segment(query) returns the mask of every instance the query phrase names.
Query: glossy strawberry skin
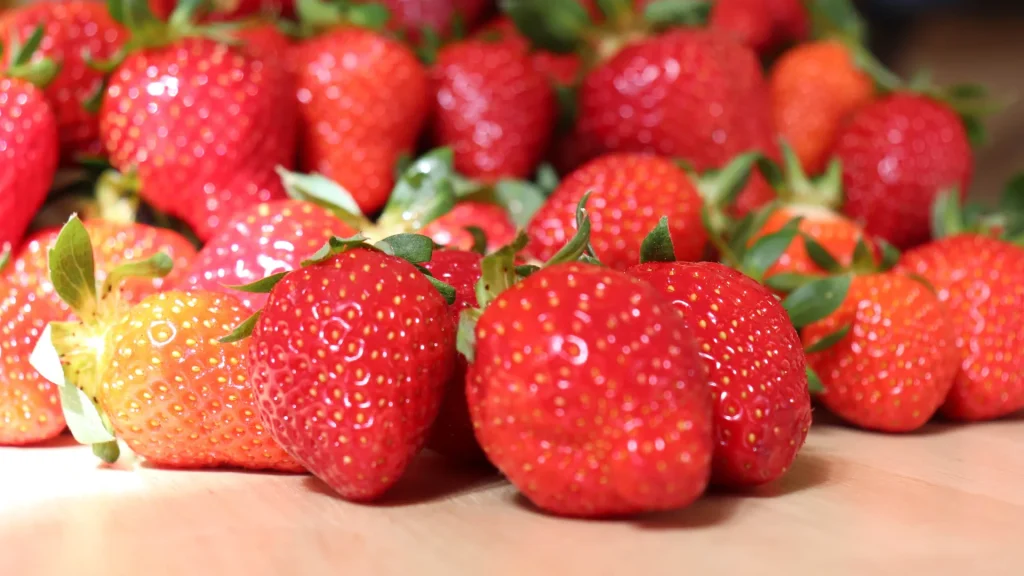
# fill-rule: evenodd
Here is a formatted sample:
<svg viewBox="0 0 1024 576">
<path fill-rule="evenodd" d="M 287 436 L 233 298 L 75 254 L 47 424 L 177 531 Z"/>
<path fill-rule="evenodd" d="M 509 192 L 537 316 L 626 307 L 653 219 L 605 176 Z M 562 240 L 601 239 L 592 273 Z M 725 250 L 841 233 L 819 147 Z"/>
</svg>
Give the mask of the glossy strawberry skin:
<svg viewBox="0 0 1024 576">
<path fill-rule="evenodd" d="M 304 469 L 276 444 L 260 423 L 247 373 L 248 341 L 223 344 L 217 341 L 250 315 L 240 301 L 228 295 L 201 291 L 190 292 L 172 291 L 149 296 L 133 307 L 123 319 L 111 329 L 99 397 L 100 405 L 111 421 L 117 436 L 152 465 L 175 468 L 237 467 L 262 470 L 299 471 Z"/>
<path fill-rule="evenodd" d="M 427 442 L 427 447 L 453 461 L 471 463 L 485 462 L 486 458 L 475 437 L 466 397 L 466 383 L 467 359 L 461 354 L 457 354 L 454 371 L 446 386 L 444 397 L 440 410 Z M 430 261 L 423 266 L 436 278 L 452 286 L 456 292 L 456 299 L 448 308 L 453 328 L 458 328 L 460 314 L 465 308 L 477 308 L 476 285 L 481 275 L 480 264 L 482 256 L 474 253 L 457 250 L 440 250 L 434 252 Z"/>
<path fill-rule="evenodd" d="M 441 50 L 430 74 L 435 96 L 433 115 L 433 132 L 435 143 L 453 148 L 455 168 L 468 177 L 491 184 L 501 178 L 529 178 L 546 152 L 555 126 L 557 106 L 554 91 L 542 73 L 534 69 L 526 55 L 516 47 L 507 43 L 467 40 L 452 44 Z"/>
<path fill-rule="evenodd" d="M 57 121 L 42 92 L 30 83 L 17 79 L 0 76 L 0 186 L 0 219 L 4 223 L 0 228 L 0 248 L 7 244 L 13 247 L 18 246 L 37 211 L 44 202 L 57 170 L 59 154 Z"/>
<path fill-rule="evenodd" d="M 293 44 L 290 38 L 284 34 L 276 24 L 269 20 L 260 19 L 240 27 L 232 33 L 241 43 L 241 49 L 251 56 L 266 61 L 275 66 L 284 66 L 287 70 L 291 70 L 290 56 Z"/>
<path fill-rule="evenodd" d="M 395 166 L 400 156 L 414 148 L 430 110 L 430 91 L 426 72 L 412 51 L 396 41 L 374 32 L 356 28 L 341 28 L 302 42 L 295 47 L 291 56 L 296 71 L 300 117 L 300 143 L 303 171 L 317 172 L 339 183 L 350 192 L 364 213 L 371 214 L 383 207 L 393 187 Z"/>
<path fill-rule="evenodd" d="M 254 332 L 250 350 L 250 373 L 263 423 L 285 449 L 344 498 L 357 501 L 372 500 L 382 495 L 403 473 L 413 456 L 420 450 L 437 415 L 455 360 L 455 333 L 445 301 L 425 277 L 408 262 L 364 248 L 355 248 L 318 264 L 290 273 L 274 287 Z"/>
<path fill-rule="evenodd" d="M 833 152 L 843 163 L 843 183 L 846 194 L 843 212 L 863 225 L 869 235 L 882 237 L 902 250 L 929 240 L 931 209 L 938 195 L 954 188 L 966 196 L 973 169 L 973 157 L 966 133 L 959 117 L 948 107 L 924 96 L 908 94 L 895 94 L 866 105 L 854 114 L 840 131 Z"/>
<path fill-rule="evenodd" d="M 851 325 L 849 333 L 833 347 L 808 355 L 807 362 L 821 378 L 825 391 L 817 395 L 822 404 L 845 421 L 865 429 L 889 432 L 909 432 L 924 426 L 942 404 L 954 381 L 959 364 L 955 335 L 947 309 L 923 283 L 900 274 L 883 273 L 854 278 L 845 302 L 830 316 L 805 328 L 802 335 L 804 344 L 809 346 L 846 325 Z"/>
<path fill-rule="evenodd" d="M 356 232 L 328 211 L 312 203 L 289 199 L 260 204 L 240 212 L 215 236 L 204 246 L 185 273 L 180 288 L 227 292 L 240 299 L 246 307 L 252 310 L 262 309 L 268 297 L 264 294 L 240 292 L 226 287 L 245 285 L 278 273 L 292 270 L 322 247 L 331 236 L 350 237 Z"/>
<path fill-rule="evenodd" d="M 472 201 L 465 201 L 458 204 L 448 213 L 427 225 L 419 233 L 430 237 L 438 244 L 460 250 L 469 250 L 473 248 L 474 239 L 466 227 L 478 227 L 486 233 L 488 251 L 492 251 L 510 243 L 515 239 L 517 229 L 505 208 L 496 204 Z"/>
<path fill-rule="evenodd" d="M 537 49 L 531 49 L 530 43 L 518 30 L 512 20 L 506 17 L 499 17 L 488 23 L 474 34 L 474 38 L 490 42 L 500 42 L 516 48 L 528 57 L 534 70 L 543 74 L 551 84 L 567 86 L 575 84 L 582 69 L 582 61 L 578 54 L 560 54 Z"/>
<path fill-rule="evenodd" d="M 697 341 L 715 399 L 715 448 L 712 483 L 730 487 L 756 486 L 779 478 L 788 470 L 804 443 L 812 421 L 803 348 L 799 335 L 790 322 L 786 311 L 771 292 L 751 278 L 718 263 L 642 263 L 630 269 L 630 274 L 650 284 L 673 303 Z"/>
<path fill-rule="evenodd" d="M 961 362 L 954 385 L 941 409 L 943 415 L 954 420 L 971 421 L 995 419 L 1024 409 L 1024 359 L 1019 352 L 1024 341 L 1024 250 L 1016 246 L 983 236 L 965 234 L 942 239 L 905 253 L 896 269 L 924 277 L 937 291 L 938 297 L 946 306 L 954 332 Z"/>
<path fill-rule="evenodd" d="M 579 90 L 578 140 L 586 142 L 590 155 L 612 152 L 643 152 L 684 159 L 699 173 L 722 167 L 741 153 L 758 150 L 774 158 L 778 156 L 766 86 L 756 54 L 724 34 L 705 30 L 677 30 L 647 41 L 629 46 L 587 74 Z M 758 173 L 747 187 L 766 186 Z"/>
<path fill-rule="evenodd" d="M 29 356 L 48 322 L 70 320 L 71 311 L 54 291 L 49 276 L 47 252 L 57 237 L 58 230 L 47 230 L 36 233 L 29 238 L 0 275 L 0 445 L 32 444 L 57 436 L 65 427 L 57 389 L 29 365 Z M 141 225 L 124 226 L 101 221 L 86 221 L 85 225 L 93 241 L 97 275 L 101 278 L 113 267 L 128 260 L 144 258 L 161 250 L 171 256 L 175 266 L 171 273 L 163 279 L 131 279 L 125 282 L 122 294 L 126 301 L 134 302 L 175 282 L 195 255 L 195 250 L 188 241 L 173 232 Z"/>
<path fill-rule="evenodd" d="M 542 260 L 551 258 L 575 233 L 575 214 L 578 203 L 587 192 L 591 193 L 587 206 L 592 222 L 591 243 L 598 258 L 607 266 L 618 269 L 625 269 L 639 261 L 641 243 L 646 234 L 655 227 L 662 216 L 667 216 L 677 259 L 698 261 L 704 253 L 707 237 L 700 215 L 703 201 L 688 175 L 669 159 L 642 154 L 612 154 L 594 160 L 566 177 L 534 216 L 526 229 L 531 241 L 526 249 L 530 254 Z"/>
<path fill-rule="evenodd" d="M 101 108 L 100 132 L 113 166 L 123 172 L 136 170 L 142 197 L 156 209 L 185 220 L 203 241 L 210 239 L 239 210 L 263 202 L 286 197 L 275 166 L 292 167 L 295 150 L 296 104 L 289 76 L 283 67 L 251 57 L 232 47 L 201 38 L 186 38 L 172 45 L 130 54 L 112 76 Z"/>
<path fill-rule="evenodd" d="M 84 104 L 102 88 L 103 74 L 86 64 L 84 53 L 99 61 L 110 59 L 120 50 L 128 36 L 124 28 L 111 18 L 104 3 L 90 0 L 60 0 L 52 2 L 34 3 L 11 12 L 0 19 L 0 41 L 9 55 L 13 39 L 23 43 L 38 26 L 43 26 L 44 36 L 31 61 L 49 58 L 60 65 L 59 73 L 45 88 L 46 97 L 54 112 L 59 128 L 61 154 L 65 164 L 71 163 L 78 154 L 97 156 L 104 155 L 104 150 L 99 137 L 99 117 L 94 113 L 87 110 Z"/>
<path fill-rule="evenodd" d="M 538 507 L 559 515 L 588 517 L 613 516 L 684 507 L 704 491 L 710 472 L 713 443 L 712 397 L 691 335 L 669 302 L 651 287 L 620 272 L 587 265 L 562 264 L 534 274 L 502 293 L 484 312 L 477 325 L 475 356 L 467 376 L 467 397 L 476 434 L 489 459 Z"/>
<path fill-rule="evenodd" d="M 771 91 L 774 122 L 777 131 L 791 146 L 808 174 L 818 174 L 825 168 L 837 135 L 846 118 L 873 99 L 875 90 L 873 80 L 856 66 L 848 49 L 839 42 L 823 41 L 803 44 L 785 52 L 773 66 L 768 79 Z"/>
<path fill-rule="evenodd" d="M 849 266 L 852 262 L 857 244 L 862 240 L 868 242 L 861 227 L 847 218 L 826 208 L 802 205 L 788 205 L 774 211 L 765 222 L 760 231 L 751 237 L 751 245 L 759 239 L 779 231 L 794 218 L 802 217 L 798 230 L 801 234 L 806 235 L 822 246 L 843 266 Z M 825 273 L 808 254 L 803 237 L 798 235 L 776 262 L 765 274 L 765 278 L 781 273 L 794 273 L 808 275 L 820 275 Z"/>
</svg>

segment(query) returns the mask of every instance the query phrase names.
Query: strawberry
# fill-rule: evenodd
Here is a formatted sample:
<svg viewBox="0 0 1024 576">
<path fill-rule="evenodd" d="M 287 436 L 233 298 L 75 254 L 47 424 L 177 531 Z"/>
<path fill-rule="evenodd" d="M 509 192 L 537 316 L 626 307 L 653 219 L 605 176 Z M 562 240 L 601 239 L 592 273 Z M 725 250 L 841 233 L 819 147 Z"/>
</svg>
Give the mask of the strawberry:
<svg viewBox="0 0 1024 576">
<path fill-rule="evenodd" d="M 0 229 L 0 250 L 6 245 L 12 250 L 20 243 L 34 216 L 43 204 L 53 181 L 58 164 L 59 148 L 57 121 L 42 92 L 32 81 L 44 84 L 53 73 L 53 62 L 46 60 L 36 63 L 28 63 L 33 39 L 41 38 L 41 27 L 24 48 L 9 55 L 13 66 L 0 74 L 0 176 L 0 218 L 4 222 Z"/>
<path fill-rule="evenodd" d="M 806 9 L 800 0 L 715 0 L 710 13 L 709 26 L 713 29 L 728 33 L 744 44 L 761 54 L 768 55 L 783 45 L 804 40 L 809 35 L 810 19 Z"/>
<path fill-rule="evenodd" d="M 881 237 L 899 248 L 907 248 L 923 242 L 930 237 L 929 223 L 930 209 L 940 193 L 956 188 L 962 196 L 966 194 L 973 169 L 973 157 L 963 121 L 950 106 L 927 95 L 899 92 L 868 104 L 855 113 L 839 131 L 833 153 L 842 161 L 845 195 L 843 213 L 862 224 L 869 235 Z"/>
<path fill-rule="evenodd" d="M 72 311 L 55 290 L 48 271 L 48 253 L 57 238 L 58 230 L 45 230 L 31 236 L 0 272 L 0 445 L 29 444 L 57 436 L 65 427 L 56 387 L 42 378 L 35 368 L 29 364 L 29 357 L 36 342 L 49 322 L 70 320 Z M 101 278 L 105 278 L 105 272 L 140 255 L 163 250 L 181 270 L 195 256 L 195 248 L 176 233 L 139 224 L 123 225 L 97 220 L 85 222 L 84 226 L 95 242 L 93 252 Z M 124 302 L 135 302 L 177 280 L 179 274 L 173 272 L 165 278 L 127 280 L 118 292 Z"/>
<path fill-rule="evenodd" d="M 1024 408 L 1024 358 L 1018 354 L 1024 334 L 1024 249 L 1004 241 L 969 232 L 947 236 L 904 253 L 896 270 L 921 276 L 930 283 L 945 306 L 944 316 L 952 326 L 959 367 L 952 388 L 941 407 L 941 413 L 948 418 L 964 421 L 990 420 L 1011 414 Z"/>
<path fill-rule="evenodd" d="M 821 379 L 823 391 L 816 396 L 824 406 L 847 422 L 865 429 L 889 432 L 910 432 L 924 425 L 942 404 L 954 381 L 959 363 L 955 333 L 946 308 L 925 284 L 901 274 L 883 272 L 853 277 L 843 304 L 830 316 L 803 329 L 802 337 L 809 350 L 807 362 Z"/>
<path fill-rule="evenodd" d="M 276 16 L 290 16 L 294 11 L 295 0 L 215 0 L 203 7 L 208 9 L 204 15 L 204 19 L 212 21 L 232 21 L 260 14 Z M 161 20 L 167 20 L 181 3 L 176 0 L 149 0 L 148 4 L 155 16 Z"/>
<path fill-rule="evenodd" d="M 389 9 L 391 16 L 389 28 L 402 32 L 413 42 L 423 42 L 432 37 L 446 39 L 459 36 L 466 31 L 473 29 L 489 9 L 489 3 L 485 0 L 384 0 L 380 3 Z"/>
<path fill-rule="evenodd" d="M 470 250 L 481 247 L 486 253 L 512 242 L 516 235 L 516 227 L 505 208 L 497 204 L 477 201 L 465 201 L 457 204 L 447 213 L 422 228 L 421 233 L 432 238 L 438 244 L 461 250 Z M 483 233 L 484 246 L 477 246 L 477 240 L 474 236 L 473 227 Z"/>
<path fill-rule="evenodd" d="M 45 93 L 56 117 L 59 128 L 61 154 L 66 164 L 79 155 L 98 156 L 104 154 L 99 135 L 99 120 L 93 108 L 103 87 L 104 74 L 89 65 L 86 58 L 107 59 L 113 57 L 122 47 L 127 37 L 127 31 L 111 18 L 104 3 L 91 0 L 59 0 L 52 2 L 35 3 L 11 12 L 0 19 L 0 44 L 10 51 L 16 43 L 29 37 L 37 27 L 43 26 L 44 35 L 30 61 L 37 62 L 47 58 L 58 64 L 61 69 L 46 87 Z"/>
<path fill-rule="evenodd" d="M 278 66 L 282 66 L 290 70 L 291 63 L 289 59 L 293 44 L 291 38 L 284 33 L 273 21 L 265 19 L 255 19 L 245 23 L 232 31 L 232 36 L 241 42 L 244 50 L 249 55 L 264 61 L 270 61 Z"/>
<path fill-rule="evenodd" d="M 493 182 L 500 178 L 525 178 L 533 173 L 546 151 L 555 126 L 557 104 L 554 92 L 542 73 L 536 70 L 522 51 L 509 43 L 466 40 L 449 45 L 441 50 L 431 72 L 435 100 L 433 115 L 433 133 L 436 143 L 454 148 L 455 168 L 465 176 L 484 182 Z"/>
<path fill-rule="evenodd" d="M 475 438 L 466 398 L 466 380 L 467 362 L 463 354 L 458 354 L 453 373 L 446 386 L 439 414 L 428 438 L 426 446 L 454 461 L 472 463 L 487 462 L 483 452 Z M 477 307 L 476 287 L 481 275 L 479 254 L 456 250 L 441 250 L 433 252 L 430 262 L 422 264 L 431 275 L 454 288 L 455 300 L 448 307 L 453 326 L 458 327 L 461 311 Z"/>
<path fill-rule="evenodd" d="M 873 78 L 854 62 L 855 55 L 846 44 L 835 40 L 826 40 L 799 45 L 784 53 L 773 65 L 768 80 L 770 89 L 775 128 L 793 147 L 801 165 L 809 174 L 817 174 L 825 169 L 829 154 L 844 119 L 874 99 L 875 89 Z"/>
<path fill-rule="evenodd" d="M 133 30 L 132 43 L 149 47 L 128 53 L 111 77 L 100 111 L 100 133 L 113 167 L 127 175 L 140 195 L 157 210 L 183 219 L 204 242 L 229 221 L 235 212 L 252 205 L 284 197 L 284 191 L 274 171 L 276 165 L 291 166 L 295 149 L 295 106 L 289 74 L 282 66 L 250 56 L 242 50 L 204 37 L 192 36 L 195 27 L 157 23 L 149 16 L 135 23 L 142 28 Z M 147 33 L 162 29 L 172 39 L 169 44 L 156 43 Z"/>
<path fill-rule="evenodd" d="M 555 85 L 568 86 L 575 84 L 582 67 L 582 61 L 577 54 L 560 54 L 543 50 L 531 50 L 529 40 L 522 36 L 511 19 L 504 17 L 499 17 L 486 25 L 476 32 L 473 37 L 485 41 L 499 41 L 515 48 L 526 54 L 530 61 L 533 69 L 541 73 L 551 83 Z"/>
<path fill-rule="evenodd" d="M 375 248 L 358 239 L 333 239 L 300 269 L 257 282 L 252 289 L 270 290 L 265 308 L 225 340 L 236 340 L 252 333 L 248 364 L 262 422 L 278 442 L 310 471 L 348 500 L 362 501 L 377 499 L 400 478 L 413 456 L 420 450 L 436 417 L 455 362 L 455 334 L 445 300 L 433 283 L 410 262 L 429 262 L 432 242 L 424 236 L 396 236 Z M 411 261 L 389 254 L 400 253 Z"/>
<path fill-rule="evenodd" d="M 350 192 L 362 213 L 373 214 L 383 207 L 394 183 L 394 170 L 399 157 L 414 148 L 430 110 L 430 90 L 426 71 L 409 48 L 377 31 L 347 26 L 338 26 L 298 43 L 291 56 L 296 71 L 300 117 L 300 144 L 303 170 L 320 174 L 339 183 Z"/>
<path fill-rule="evenodd" d="M 204 246 L 185 273 L 178 287 L 190 290 L 225 291 L 225 286 L 241 286 L 271 275 L 296 269 L 304 257 L 314 252 L 335 234 L 348 235 L 354 231 L 329 211 L 312 203 L 296 200 L 281 200 L 257 205 L 240 212 L 216 235 Z M 267 299 L 263 294 L 232 292 L 250 310 L 260 309 Z"/>
<path fill-rule="evenodd" d="M 481 289 L 487 296 L 480 309 L 464 311 L 460 347 L 470 360 L 466 392 L 476 436 L 489 459 L 537 507 L 560 516 L 603 517 L 681 508 L 701 496 L 709 480 L 713 443 L 711 396 L 693 337 L 680 316 L 671 312 L 672 303 L 651 286 L 618 271 L 572 262 L 554 263 L 518 282 L 512 267 L 514 251 L 524 241 L 489 256 L 482 265 Z"/>
</svg>

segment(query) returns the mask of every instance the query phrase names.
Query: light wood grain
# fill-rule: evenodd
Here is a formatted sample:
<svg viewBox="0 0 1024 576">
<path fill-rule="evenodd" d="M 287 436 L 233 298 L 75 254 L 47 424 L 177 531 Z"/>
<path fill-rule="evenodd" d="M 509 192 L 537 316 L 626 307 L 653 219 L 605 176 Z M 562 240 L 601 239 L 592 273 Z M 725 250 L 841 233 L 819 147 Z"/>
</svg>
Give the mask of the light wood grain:
<svg viewBox="0 0 1024 576">
<path fill-rule="evenodd" d="M 933 425 L 915 436 L 887 436 L 858 432 L 828 422 L 816 424 L 806 447 L 786 478 L 747 496 L 713 493 L 686 510 L 628 521 L 577 521 L 549 517 L 532 508 L 508 485 L 489 472 L 449 469 L 434 457 L 424 456 L 382 504 L 356 506 L 333 497 L 312 477 L 228 472 L 176 472 L 146 468 L 102 469 L 87 451 L 66 439 L 41 449 L 0 449 L 0 574 L 5 576 L 324 575 L 523 575 L 528 574 L 745 575 L 1021 575 L 1024 564 L 1024 416 L 1000 422 L 963 427 Z"/>
</svg>

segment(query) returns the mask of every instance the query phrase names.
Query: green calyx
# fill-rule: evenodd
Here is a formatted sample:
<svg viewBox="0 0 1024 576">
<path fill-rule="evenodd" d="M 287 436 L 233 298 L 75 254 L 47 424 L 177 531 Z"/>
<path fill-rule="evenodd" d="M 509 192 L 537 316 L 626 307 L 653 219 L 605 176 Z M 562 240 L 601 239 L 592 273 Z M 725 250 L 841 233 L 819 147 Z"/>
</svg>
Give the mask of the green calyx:
<svg viewBox="0 0 1024 576">
<path fill-rule="evenodd" d="M 689 174 L 704 202 L 704 206 L 707 210 L 706 224 L 710 233 L 723 236 L 733 224 L 727 213 L 747 184 L 756 168 L 766 173 L 774 169 L 774 164 L 758 151 L 750 151 L 736 157 L 723 167 L 698 173 L 688 162 L 682 159 L 676 159 L 676 164 Z"/>
<path fill-rule="evenodd" d="M 341 26 L 350 26 L 380 31 L 385 28 L 391 17 L 390 11 L 384 4 L 375 2 L 365 3 L 358 3 L 345 0 L 297 0 L 295 4 L 296 13 L 299 19 L 299 26 L 298 35 L 307 37 L 325 30 Z"/>
<path fill-rule="evenodd" d="M 457 339 L 458 350 L 471 362 L 475 356 L 475 330 L 477 322 L 488 306 L 503 292 L 530 275 L 542 269 L 564 263 L 579 262 L 601 265 L 594 255 L 590 244 L 591 222 L 586 206 L 590 194 L 586 193 L 578 203 L 576 217 L 576 233 L 552 258 L 540 265 L 516 265 L 517 255 L 527 246 L 528 236 L 522 230 L 511 243 L 484 257 L 481 262 L 481 277 L 475 288 L 477 307 L 464 309 L 461 313 Z"/>
<path fill-rule="evenodd" d="M 50 276 L 54 290 L 75 314 L 76 321 L 54 322 L 48 326 L 50 342 L 40 341 L 40 346 L 49 344 L 61 367 L 63 382 L 58 386 L 64 415 L 75 438 L 81 443 L 92 445 L 95 453 L 109 463 L 117 460 L 119 452 L 110 422 L 100 407 L 101 380 L 103 369 L 109 362 L 110 350 L 109 334 L 113 327 L 127 315 L 130 306 L 121 298 L 120 287 L 126 278 L 154 278 L 166 276 L 172 270 L 173 262 L 167 254 L 159 253 L 145 259 L 125 263 L 111 270 L 102 284 L 97 282 L 92 243 L 87 230 L 77 216 L 72 216 L 62 229 L 48 255 Z"/>
<path fill-rule="evenodd" d="M 414 265 L 431 283 L 449 305 L 455 301 L 455 291 L 453 287 L 435 278 L 422 265 L 431 260 L 433 250 L 437 247 L 430 238 L 416 234 L 398 234 L 370 244 L 367 237 L 358 234 L 351 237 L 332 237 L 316 252 L 300 263 L 303 268 L 319 265 L 335 256 L 356 249 L 364 249 L 376 251 L 405 260 Z M 281 272 L 246 285 L 225 287 L 235 290 L 251 293 L 269 294 L 278 283 L 291 272 Z M 223 344 L 242 340 L 250 336 L 263 311 L 257 311 L 227 335 L 219 340 Z"/>
<path fill-rule="evenodd" d="M 980 234 L 997 238 L 1012 243 L 1024 246 L 1024 173 L 1017 175 L 1008 182 L 1004 189 L 999 202 L 994 208 L 988 209 L 979 204 L 963 202 L 961 193 L 956 189 L 949 189 L 937 196 L 932 208 L 931 226 L 933 238 L 942 238 L 962 234 Z"/>
<path fill-rule="evenodd" d="M 44 38 L 45 32 L 42 25 L 38 25 L 24 43 L 19 42 L 17 38 L 12 36 L 10 42 L 9 54 L 6 55 L 6 69 L 3 74 L 10 77 L 26 81 L 42 89 L 49 85 L 60 71 L 60 64 L 48 58 L 44 58 L 33 61 L 32 59 Z M 0 44 L 0 57 L 4 47 Z"/>
<path fill-rule="evenodd" d="M 822 207 L 837 210 L 841 207 L 843 201 L 842 170 L 841 161 L 837 158 L 832 159 L 821 176 L 812 179 L 807 175 L 793 149 L 785 139 L 780 139 L 779 143 L 783 162 L 781 168 L 768 158 L 763 159 L 759 165 L 763 174 L 776 191 L 779 198 L 790 204 L 797 204 Z"/>
</svg>

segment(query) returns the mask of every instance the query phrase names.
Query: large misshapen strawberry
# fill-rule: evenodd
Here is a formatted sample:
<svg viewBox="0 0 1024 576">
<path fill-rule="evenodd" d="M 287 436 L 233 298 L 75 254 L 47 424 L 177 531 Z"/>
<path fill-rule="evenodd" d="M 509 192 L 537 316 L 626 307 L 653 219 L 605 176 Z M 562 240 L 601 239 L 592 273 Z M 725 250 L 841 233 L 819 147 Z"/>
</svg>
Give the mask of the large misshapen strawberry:
<svg viewBox="0 0 1024 576">
<path fill-rule="evenodd" d="M 433 244 L 427 236 L 399 235 L 370 246 L 362 237 L 334 238 L 296 270 L 256 282 L 248 289 L 270 293 L 266 306 L 223 340 L 233 342 L 251 335 L 249 367 L 263 423 L 287 451 L 344 498 L 361 502 L 379 498 L 402 476 L 412 458 L 421 450 L 439 409 L 455 360 L 455 331 L 445 303 L 454 299 L 453 288 L 422 273 L 417 266 L 430 260 Z"/>
<path fill-rule="evenodd" d="M 57 228 L 34 233 L 0 270 L 0 444 L 28 444 L 48 439 L 60 433 L 65 427 L 57 387 L 42 377 L 29 361 L 33 348 L 49 322 L 71 320 L 72 311 L 55 290 L 49 274 L 49 255 L 58 235 Z M 164 251 L 179 270 L 184 269 L 195 255 L 195 250 L 187 240 L 173 232 L 139 224 L 121 225 L 99 220 L 85 222 L 84 227 L 94 240 L 93 253 L 101 280 L 106 278 L 107 271 L 142 255 Z M 126 280 L 118 294 L 126 302 L 136 302 L 148 295 L 162 289 L 179 278 L 180 272 L 174 272 L 163 278 Z"/>
<path fill-rule="evenodd" d="M 79 155 L 98 156 L 105 154 L 99 138 L 99 120 L 96 111 L 104 84 L 104 73 L 90 65 L 90 59 L 103 60 L 114 57 L 122 47 L 127 36 L 125 29 L 110 17 L 105 2 L 90 0 L 60 0 L 52 2 L 34 3 L 7 14 L 0 20 L 0 43 L 10 50 L 16 43 L 29 37 L 37 27 L 43 26 L 43 36 L 32 58 L 33 63 L 47 58 L 59 65 L 59 73 L 45 86 L 45 93 L 58 121 L 63 164 L 71 164 Z"/>
<path fill-rule="evenodd" d="M 215 34 L 215 29 L 201 28 L 189 23 L 187 7 L 166 25 L 155 20 L 143 6 L 135 6 L 134 25 L 126 54 L 110 78 L 100 111 L 100 132 L 112 166 L 125 175 L 121 187 L 132 188 L 155 209 L 185 221 L 202 241 L 210 238 L 219 227 L 225 226 L 237 210 L 285 196 L 275 166 L 291 166 L 295 152 L 296 107 L 290 74 L 278 62 L 260 60 L 243 49 L 216 41 L 202 34 Z"/>
</svg>

